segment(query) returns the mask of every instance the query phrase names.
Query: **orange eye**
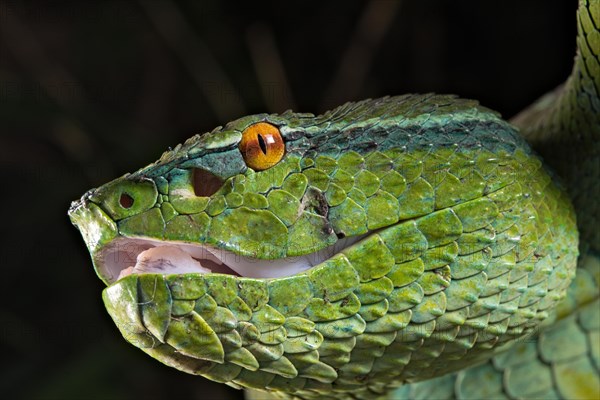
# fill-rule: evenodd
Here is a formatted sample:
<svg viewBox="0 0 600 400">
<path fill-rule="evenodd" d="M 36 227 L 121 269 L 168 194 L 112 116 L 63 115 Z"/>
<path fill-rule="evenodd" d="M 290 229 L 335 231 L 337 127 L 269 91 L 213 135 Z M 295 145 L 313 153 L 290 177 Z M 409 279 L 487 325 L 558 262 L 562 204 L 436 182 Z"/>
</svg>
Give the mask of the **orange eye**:
<svg viewBox="0 0 600 400">
<path fill-rule="evenodd" d="M 250 126 L 243 131 L 239 148 L 248 167 L 258 171 L 267 169 L 278 163 L 282 158 L 285 152 L 285 145 L 278 128 L 268 123 L 260 122 Z"/>
</svg>

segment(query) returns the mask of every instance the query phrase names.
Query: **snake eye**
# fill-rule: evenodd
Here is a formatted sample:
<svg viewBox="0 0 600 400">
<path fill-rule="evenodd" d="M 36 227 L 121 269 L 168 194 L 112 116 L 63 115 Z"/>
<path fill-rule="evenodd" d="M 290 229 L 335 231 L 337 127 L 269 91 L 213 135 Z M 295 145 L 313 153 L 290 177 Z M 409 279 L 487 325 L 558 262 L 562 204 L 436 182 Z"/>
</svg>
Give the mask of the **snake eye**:
<svg viewBox="0 0 600 400">
<path fill-rule="evenodd" d="M 246 164 L 251 168 L 258 171 L 267 169 L 275 165 L 282 159 L 285 152 L 285 145 L 278 128 L 268 123 L 260 122 L 250 126 L 243 131 L 241 140 L 239 147 Z"/>
</svg>

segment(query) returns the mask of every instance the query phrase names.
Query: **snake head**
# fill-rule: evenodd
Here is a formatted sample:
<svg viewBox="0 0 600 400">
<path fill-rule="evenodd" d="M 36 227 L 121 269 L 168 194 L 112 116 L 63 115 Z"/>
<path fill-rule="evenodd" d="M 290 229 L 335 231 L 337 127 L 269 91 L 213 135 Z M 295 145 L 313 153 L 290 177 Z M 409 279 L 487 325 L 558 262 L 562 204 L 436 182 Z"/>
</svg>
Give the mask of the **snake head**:
<svg viewBox="0 0 600 400">
<path fill-rule="evenodd" d="M 336 252 L 335 248 L 349 244 L 348 236 L 356 236 L 366 233 L 368 229 L 365 216 L 361 221 L 353 221 L 347 206 L 338 207 L 346 197 L 343 189 L 330 180 L 336 160 L 325 156 L 310 157 L 316 153 L 316 145 L 308 143 L 305 128 L 301 123 L 309 115 L 294 115 L 294 119 L 281 116 L 260 115 L 242 118 L 212 132 L 195 136 L 173 150 L 165 153 L 156 163 L 89 191 L 78 201 L 73 203 L 69 212 L 72 222 L 79 227 L 90 252 L 98 275 L 108 285 L 135 268 L 136 262 L 146 272 L 215 272 L 254 277 L 274 277 L 290 275 L 308 269 Z M 345 184 L 354 179 L 347 173 Z M 365 161 L 359 156 L 353 163 Z M 167 262 L 174 256 L 179 262 Z M 171 269 L 186 264 L 182 269 Z"/>
<path fill-rule="evenodd" d="M 496 350 L 532 333 L 563 296 L 575 269 L 577 239 L 572 208 L 515 129 L 494 113 L 470 101 L 448 96 L 411 95 L 346 104 L 321 116 L 291 113 L 247 116 L 205 134 L 195 136 L 162 155 L 157 162 L 88 192 L 68 212 L 85 240 L 98 275 L 108 285 L 103 294 L 108 311 L 127 340 L 168 365 L 238 387 L 250 387 L 283 391 L 350 392 L 362 386 L 376 388 L 429 377 L 463 368 L 465 353 L 472 362 L 489 358 Z"/>
</svg>

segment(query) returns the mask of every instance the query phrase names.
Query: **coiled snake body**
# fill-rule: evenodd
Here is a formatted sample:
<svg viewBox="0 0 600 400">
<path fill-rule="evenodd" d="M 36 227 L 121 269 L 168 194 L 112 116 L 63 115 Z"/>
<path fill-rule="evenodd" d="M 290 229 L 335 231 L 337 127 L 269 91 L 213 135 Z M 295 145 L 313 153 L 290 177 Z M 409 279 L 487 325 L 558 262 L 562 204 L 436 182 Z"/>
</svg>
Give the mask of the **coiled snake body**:
<svg viewBox="0 0 600 400">
<path fill-rule="evenodd" d="M 578 51 L 573 74 L 565 85 L 543 98 L 513 121 L 557 174 L 547 169 L 514 127 L 475 102 L 450 96 L 410 95 L 349 103 L 320 116 L 287 112 L 280 115 L 261 114 L 240 118 L 164 153 L 157 162 L 86 193 L 69 211 L 72 222 L 80 229 L 100 278 L 109 286 L 102 293 L 108 311 L 126 340 L 167 365 L 239 388 L 257 389 L 252 395 L 315 398 L 597 398 L 600 394 L 600 275 L 598 223 L 600 110 L 600 0 L 580 1 Z M 582 235 L 579 239 L 573 201 Z"/>
</svg>

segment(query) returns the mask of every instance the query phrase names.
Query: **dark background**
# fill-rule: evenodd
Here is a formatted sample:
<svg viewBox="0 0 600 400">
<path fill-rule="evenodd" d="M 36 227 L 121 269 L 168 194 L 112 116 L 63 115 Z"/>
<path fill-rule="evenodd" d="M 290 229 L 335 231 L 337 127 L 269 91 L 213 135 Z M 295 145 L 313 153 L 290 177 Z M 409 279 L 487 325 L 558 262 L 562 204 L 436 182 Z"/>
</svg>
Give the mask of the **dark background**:
<svg viewBox="0 0 600 400">
<path fill-rule="evenodd" d="M 88 189 L 154 161 L 168 147 L 248 113 L 281 112 L 291 107 L 298 111 L 319 113 L 349 100 L 393 94 L 436 91 L 474 98 L 508 118 L 568 76 L 574 52 L 576 1 L 499 1 L 393 0 L 259 4 L 201 0 L 176 2 L 0 2 L 0 211 L 4 220 L 1 243 L 0 351 L 1 357 L 0 396 L 4 398 L 73 398 L 174 399 L 241 398 L 241 392 L 169 369 L 123 341 L 103 307 L 100 295 L 103 286 L 94 273 L 83 242 L 65 214 L 70 203 Z"/>
</svg>

